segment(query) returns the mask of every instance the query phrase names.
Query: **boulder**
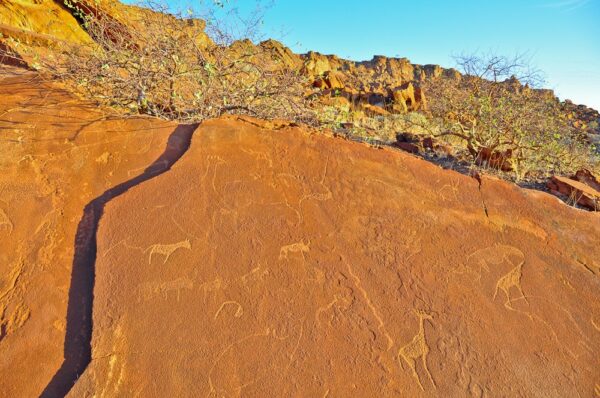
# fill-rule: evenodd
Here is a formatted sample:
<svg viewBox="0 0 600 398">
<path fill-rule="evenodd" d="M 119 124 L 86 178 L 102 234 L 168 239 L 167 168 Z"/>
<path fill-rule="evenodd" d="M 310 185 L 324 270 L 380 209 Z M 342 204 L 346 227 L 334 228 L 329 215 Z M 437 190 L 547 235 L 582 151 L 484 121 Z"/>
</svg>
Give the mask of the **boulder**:
<svg viewBox="0 0 600 398">
<path fill-rule="evenodd" d="M 362 104 L 362 108 L 367 115 L 372 116 L 386 116 L 390 114 L 388 111 L 383 108 L 376 105 L 366 104 Z"/>
<path fill-rule="evenodd" d="M 304 59 L 304 64 L 302 70 L 303 73 L 312 76 L 319 76 L 324 74 L 324 73 L 333 69 L 329 58 L 325 55 L 312 51 L 302 56 Z"/>
<path fill-rule="evenodd" d="M 284 66 L 290 68 L 296 69 L 296 70 L 300 68 L 302 64 L 300 57 L 296 54 L 289 48 L 285 46 L 281 43 L 277 41 L 272 39 L 268 39 L 260 43 L 259 46 L 266 52 L 270 54 L 273 59 L 279 62 Z"/>
<path fill-rule="evenodd" d="M 598 191 L 600 191 L 600 182 L 599 182 L 597 177 L 590 172 L 590 171 L 586 169 L 582 169 L 582 170 L 577 171 L 574 177 L 574 179 L 583 183 L 589 186 Z"/>
<path fill-rule="evenodd" d="M 425 108 L 425 97 L 423 92 L 420 87 L 416 86 L 411 82 L 402 84 L 402 85 L 391 90 L 391 98 L 393 101 L 393 108 L 396 112 L 400 112 L 404 113 L 410 111 L 414 111 Z"/>
<path fill-rule="evenodd" d="M 321 76 L 317 77 L 313 83 L 313 87 L 321 89 L 342 90 L 345 86 L 343 80 L 343 76 L 340 72 L 328 71 Z"/>
<path fill-rule="evenodd" d="M 551 193 L 564 199 L 570 202 L 578 205 L 586 209 L 594 211 L 600 211 L 600 191 L 585 183 L 574 179 L 560 176 L 552 176 L 550 180 L 547 183 L 547 187 Z"/>
<path fill-rule="evenodd" d="M 491 168 L 508 172 L 513 170 L 510 160 L 512 156 L 512 149 L 508 149 L 503 151 L 492 150 L 488 148 L 484 148 L 480 150 L 476 159 L 476 164 L 482 166 L 486 166 Z"/>
</svg>

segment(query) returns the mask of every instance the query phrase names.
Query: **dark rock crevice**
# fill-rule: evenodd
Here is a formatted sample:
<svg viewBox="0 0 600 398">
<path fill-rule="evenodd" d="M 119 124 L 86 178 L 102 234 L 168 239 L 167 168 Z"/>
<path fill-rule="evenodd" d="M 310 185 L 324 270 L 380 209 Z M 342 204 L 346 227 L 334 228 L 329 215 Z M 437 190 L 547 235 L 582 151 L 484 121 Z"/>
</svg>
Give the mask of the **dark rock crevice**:
<svg viewBox="0 0 600 398">
<path fill-rule="evenodd" d="M 198 125 L 179 125 L 170 135 L 164 152 L 149 166 L 141 174 L 106 191 L 85 206 L 82 217 L 77 228 L 74 245 L 74 255 L 68 300 L 63 363 L 41 394 L 40 398 L 53 398 L 66 396 L 79 378 L 84 372 L 91 361 L 91 345 L 93 326 L 93 311 L 95 272 L 95 267 L 97 251 L 97 229 L 107 203 L 136 186 L 168 171 L 186 152 L 190 146 L 192 136 Z"/>
</svg>

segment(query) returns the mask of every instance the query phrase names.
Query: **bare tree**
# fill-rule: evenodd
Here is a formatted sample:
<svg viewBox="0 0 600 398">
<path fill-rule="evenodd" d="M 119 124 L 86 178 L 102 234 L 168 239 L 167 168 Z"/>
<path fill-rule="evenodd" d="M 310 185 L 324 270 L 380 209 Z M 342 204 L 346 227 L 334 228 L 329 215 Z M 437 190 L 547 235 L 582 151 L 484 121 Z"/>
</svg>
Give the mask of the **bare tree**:
<svg viewBox="0 0 600 398">
<path fill-rule="evenodd" d="M 500 55 L 490 52 L 486 54 L 472 53 L 474 54 L 464 53 L 453 56 L 457 67 L 464 75 L 492 81 L 497 83 L 512 78 L 532 88 L 540 88 L 545 82 L 544 73 L 539 69 L 533 65 L 531 57 L 526 52 L 518 53 L 512 56 Z"/>
</svg>

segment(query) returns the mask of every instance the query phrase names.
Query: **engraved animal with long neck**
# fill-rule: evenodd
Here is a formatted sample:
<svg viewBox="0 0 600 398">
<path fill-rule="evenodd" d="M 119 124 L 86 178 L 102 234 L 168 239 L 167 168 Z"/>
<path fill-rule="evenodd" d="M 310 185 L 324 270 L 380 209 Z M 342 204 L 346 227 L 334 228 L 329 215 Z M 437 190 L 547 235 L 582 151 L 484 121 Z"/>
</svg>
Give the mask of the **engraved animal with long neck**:
<svg viewBox="0 0 600 398">
<path fill-rule="evenodd" d="M 415 311 L 415 313 L 419 318 L 419 331 L 413 338 L 411 342 L 400 348 L 398 352 L 398 357 L 402 357 L 409 366 L 421 389 L 424 390 L 418 374 L 416 370 L 416 362 L 420 357 L 424 369 L 429 379 L 435 388 L 436 385 L 427 367 L 427 356 L 429 352 L 429 347 L 425 337 L 424 324 L 424 320 L 433 320 L 432 316 L 422 311 Z"/>
</svg>

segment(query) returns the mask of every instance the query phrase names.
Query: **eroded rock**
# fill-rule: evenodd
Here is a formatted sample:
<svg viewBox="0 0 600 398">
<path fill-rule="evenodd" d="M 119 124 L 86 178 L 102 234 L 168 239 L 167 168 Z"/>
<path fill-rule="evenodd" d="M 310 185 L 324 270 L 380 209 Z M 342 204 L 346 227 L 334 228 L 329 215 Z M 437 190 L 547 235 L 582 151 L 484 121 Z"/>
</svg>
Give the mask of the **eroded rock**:
<svg viewBox="0 0 600 398">
<path fill-rule="evenodd" d="M 484 177 L 478 181 L 393 150 L 376 148 L 324 136 L 293 125 L 270 130 L 266 124 L 247 118 L 234 117 L 206 122 L 195 132 L 191 148 L 172 170 L 109 202 L 98 233 L 92 354 L 95 359 L 75 386 L 73 395 L 106 394 L 180 396 L 191 393 L 210 396 L 235 395 L 263 396 L 282 395 L 396 396 L 465 395 L 476 386 L 484 393 L 503 395 L 586 395 L 595 389 L 595 359 L 600 349 L 596 326 L 600 321 L 597 254 L 598 215 L 569 208 L 545 193 L 523 190 L 511 184 Z M 149 247 L 181 248 L 149 262 Z"/>
<path fill-rule="evenodd" d="M 580 170 L 571 178 L 559 176 L 554 176 L 548 181 L 547 186 L 550 192 L 564 199 L 571 204 L 576 204 L 588 210 L 596 211 L 600 211 L 600 185 L 595 177 L 587 170 Z"/>
</svg>

